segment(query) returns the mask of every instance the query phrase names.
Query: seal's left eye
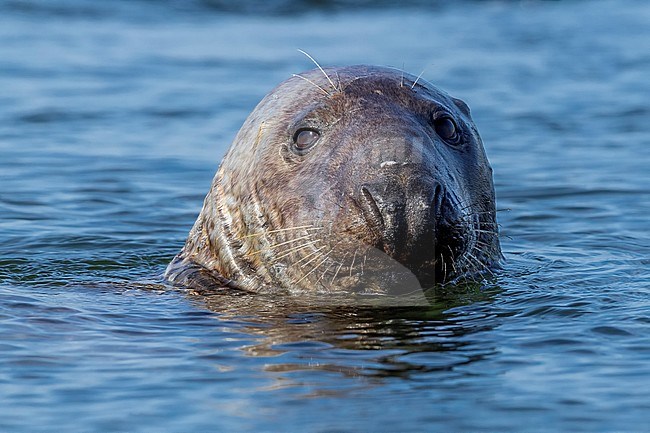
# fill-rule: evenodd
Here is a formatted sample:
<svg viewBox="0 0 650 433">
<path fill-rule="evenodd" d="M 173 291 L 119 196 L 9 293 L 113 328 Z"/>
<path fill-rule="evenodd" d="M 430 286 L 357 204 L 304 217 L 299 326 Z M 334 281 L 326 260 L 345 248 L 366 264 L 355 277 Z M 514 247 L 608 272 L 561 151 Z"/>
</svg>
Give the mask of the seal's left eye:
<svg viewBox="0 0 650 433">
<path fill-rule="evenodd" d="M 459 136 L 457 128 L 455 122 L 449 117 L 442 117 L 434 121 L 434 127 L 436 132 L 442 139 L 451 144 L 455 144 L 458 142 Z"/>
<path fill-rule="evenodd" d="M 320 137 L 320 133 L 318 131 L 311 129 L 299 129 L 294 135 L 293 139 L 295 146 L 298 151 L 305 151 L 311 147 L 317 142 Z"/>
</svg>

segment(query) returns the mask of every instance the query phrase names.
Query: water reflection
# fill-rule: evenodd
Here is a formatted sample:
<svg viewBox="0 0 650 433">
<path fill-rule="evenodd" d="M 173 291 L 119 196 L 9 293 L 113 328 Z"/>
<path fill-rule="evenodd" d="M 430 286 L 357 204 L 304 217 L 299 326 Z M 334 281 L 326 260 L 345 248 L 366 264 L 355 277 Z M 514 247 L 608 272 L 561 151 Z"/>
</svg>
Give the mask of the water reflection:
<svg viewBox="0 0 650 433">
<path fill-rule="evenodd" d="M 383 296 L 339 296 L 327 299 L 322 296 L 272 298 L 261 295 L 222 295 L 206 296 L 190 295 L 193 301 L 216 313 L 220 322 L 256 337 L 255 342 L 239 348 L 249 357 L 264 358 L 263 370 L 276 377 L 275 387 L 305 386 L 304 381 L 320 381 L 332 374 L 349 377 L 377 380 L 392 378 L 410 379 L 415 376 L 443 371 L 448 373 L 458 367 L 477 362 L 495 353 L 495 348 L 481 341 L 478 335 L 495 327 L 499 321 L 488 307 L 500 290 L 496 287 L 486 288 L 475 283 L 460 286 L 430 289 L 413 305 L 409 299 Z M 325 384 L 311 383 L 309 393 L 332 392 Z M 310 371 L 325 372 L 329 375 L 313 375 L 305 377 L 297 373 Z"/>
</svg>

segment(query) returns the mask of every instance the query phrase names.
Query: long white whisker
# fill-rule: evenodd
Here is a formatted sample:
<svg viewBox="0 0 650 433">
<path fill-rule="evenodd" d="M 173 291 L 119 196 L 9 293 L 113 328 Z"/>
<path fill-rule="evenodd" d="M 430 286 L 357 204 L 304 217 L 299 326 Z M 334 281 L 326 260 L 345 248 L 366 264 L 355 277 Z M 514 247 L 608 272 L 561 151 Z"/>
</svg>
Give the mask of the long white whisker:
<svg viewBox="0 0 650 433">
<path fill-rule="evenodd" d="M 346 254 L 341 261 L 332 279 L 331 279 L 330 284 L 331 286 L 334 282 L 334 281 L 338 275 L 344 263 L 344 261 L 348 254 Z"/>
<path fill-rule="evenodd" d="M 453 260 L 453 252 L 450 246 L 448 244 L 447 247 L 450 251 L 451 255 L 450 257 L 452 258 L 451 262 L 450 262 L 454 271 L 455 274 L 458 275 L 458 271 Z"/>
<path fill-rule="evenodd" d="M 475 263 L 488 272 L 492 275 L 494 275 L 494 273 L 490 270 L 488 266 L 479 259 L 473 255 L 469 252 L 468 251 L 467 256 L 472 259 L 473 259 Z M 478 270 L 481 268 L 477 269 Z"/>
<path fill-rule="evenodd" d="M 312 225 L 307 225 L 303 226 L 299 226 L 279 229 L 272 230 L 264 232 L 256 233 L 251 234 L 240 237 L 242 239 L 259 236 L 283 232 L 294 230 L 299 230 L 303 229 L 308 230 L 322 230 L 322 227 L 315 227 Z"/>
<path fill-rule="evenodd" d="M 305 263 L 300 266 L 303 267 L 307 265 L 316 259 L 318 259 L 321 255 L 322 257 L 322 253 L 319 254 L 318 254 L 322 249 L 326 248 L 324 247 L 326 246 L 322 246 L 309 254 L 300 259 L 296 264 L 298 264 L 304 260 L 316 254 L 316 256 L 309 260 Z"/>
<path fill-rule="evenodd" d="M 312 270 L 307 273 L 295 283 L 297 284 L 299 283 L 316 270 L 326 261 L 328 257 L 332 252 L 334 250 L 330 250 L 326 255 L 325 253 L 323 260 L 316 265 Z M 323 256 L 322 253 L 319 257 Z"/>
<path fill-rule="evenodd" d="M 331 263 L 323 272 L 321 276 L 316 282 L 316 284 L 320 283 L 320 281 L 324 278 L 326 274 L 332 266 L 334 266 L 335 263 Z"/>
<path fill-rule="evenodd" d="M 279 260 L 295 252 L 305 248 L 318 242 L 320 241 L 317 239 L 309 242 L 307 242 L 296 247 L 293 247 L 285 251 L 282 255 L 278 256 L 275 260 Z"/>
<path fill-rule="evenodd" d="M 339 91 L 333 82 L 324 70 L 316 60 L 310 55 L 304 51 L 299 49 L 297 50 L 309 58 L 318 68 L 323 74 L 331 85 L 334 90 Z"/>
<path fill-rule="evenodd" d="M 349 275 L 351 278 L 352 274 L 352 271 L 354 267 L 355 259 L 356 261 L 357 251 L 359 250 L 355 249 L 352 261 L 350 267 Z"/>
<path fill-rule="evenodd" d="M 475 232 L 479 233 L 483 233 L 496 235 L 500 234 L 498 232 L 486 230 L 476 229 L 471 229 Z"/>
<path fill-rule="evenodd" d="M 444 259 L 442 252 L 440 254 L 443 265 L 443 272 L 444 270 L 443 278 L 443 282 L 446 281 L 447 281 L 447 263 Z"/>
<path fill-rule="evenodd" d="M 244 256 L 248 257 L 263 252 L 269 251 L 278 247 L 295 242 L 301 240 L 307 239 L 311 239 L 311 235 L 306 235 L 308 236 L 304 236 L 297 238 L 293 239 L 266 247 L 262 249 L 248 253 Z"/>
<path fill-rule="evenodd" d="M 320 86 L 309 79 L 301 75 L 297 74 L 291 74 L 295 77 L 301 78 L 302 79 L 308 82 L 322 91 L 325 95 L 330 96 L 331 96 L 329 92 L 328 92 Z"/>
<path fill-rule="evenodd" d="M 424 68 L 420 74 L 419 74 L 414 82 L 411 87 L 411 90 L 414 89 L 415 86 L 426 70 L 426 68 Z"/>
</svg>

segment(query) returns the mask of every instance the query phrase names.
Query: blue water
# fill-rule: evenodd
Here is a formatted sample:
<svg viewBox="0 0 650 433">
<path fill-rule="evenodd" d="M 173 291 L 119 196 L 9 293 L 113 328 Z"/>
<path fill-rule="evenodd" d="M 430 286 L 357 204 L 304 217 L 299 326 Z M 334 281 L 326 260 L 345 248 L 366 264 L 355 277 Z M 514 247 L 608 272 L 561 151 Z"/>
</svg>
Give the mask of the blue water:
<svg viewBox="0 0 650 433">
<path fill-rule="evenodd" d="M 317 432 L 398 431 L 649 431 L 650 421 L 650 3 L 640 0 L 542 2 L 538 1 L 387 2 L 299 1 L 234 3 L 203 1 L 0 0 L 0 431 L 22 432 L 49 431 L 294 431 Z M 223 154 L 251 108 L 279 81 L 313 66 L 296 49 L 306 50 L 325 65 L 368 63 L 401 67 L 468 101 L 494 169 L 505 261 L 504 268 L 489 285 L 438 292 L 429 307 L 344 306 L 287 298 L 224 296 L 203 298 L 164 286 L 159 275 L 184 242 Z"/>
</svg>

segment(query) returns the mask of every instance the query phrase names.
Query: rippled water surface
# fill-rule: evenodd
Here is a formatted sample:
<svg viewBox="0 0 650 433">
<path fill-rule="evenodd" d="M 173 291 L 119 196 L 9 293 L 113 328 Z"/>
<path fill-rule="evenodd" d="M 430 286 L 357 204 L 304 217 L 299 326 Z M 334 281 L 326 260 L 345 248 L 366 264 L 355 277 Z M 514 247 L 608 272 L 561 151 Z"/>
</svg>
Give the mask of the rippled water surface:
<svg viewBox="0 0 650 433">
<path fill-rule="evenodd" d="M 498 1 L 362 3 L 296 1 L 232 3 L 213 1 L 92 1 L 0 0 L 0 430 L 5 431 L 609 431 L 647 431 L 650 424 L 650 60 L 650 3 L 643 1 Z M 305 49 L 326 65 L 367 63 L 402 67 L 434 83 L 469 102 L 494 169 L 506 263 L 490 285 L 436 291 L 427 307 L 393 307 L 246 296 L 199 297 L 163 286 L 160 275 L 187 236 L 222 155 L 247 114 L 270 88 L 290 75 L 313 67 L 296 49 Z"/>
</svg>

